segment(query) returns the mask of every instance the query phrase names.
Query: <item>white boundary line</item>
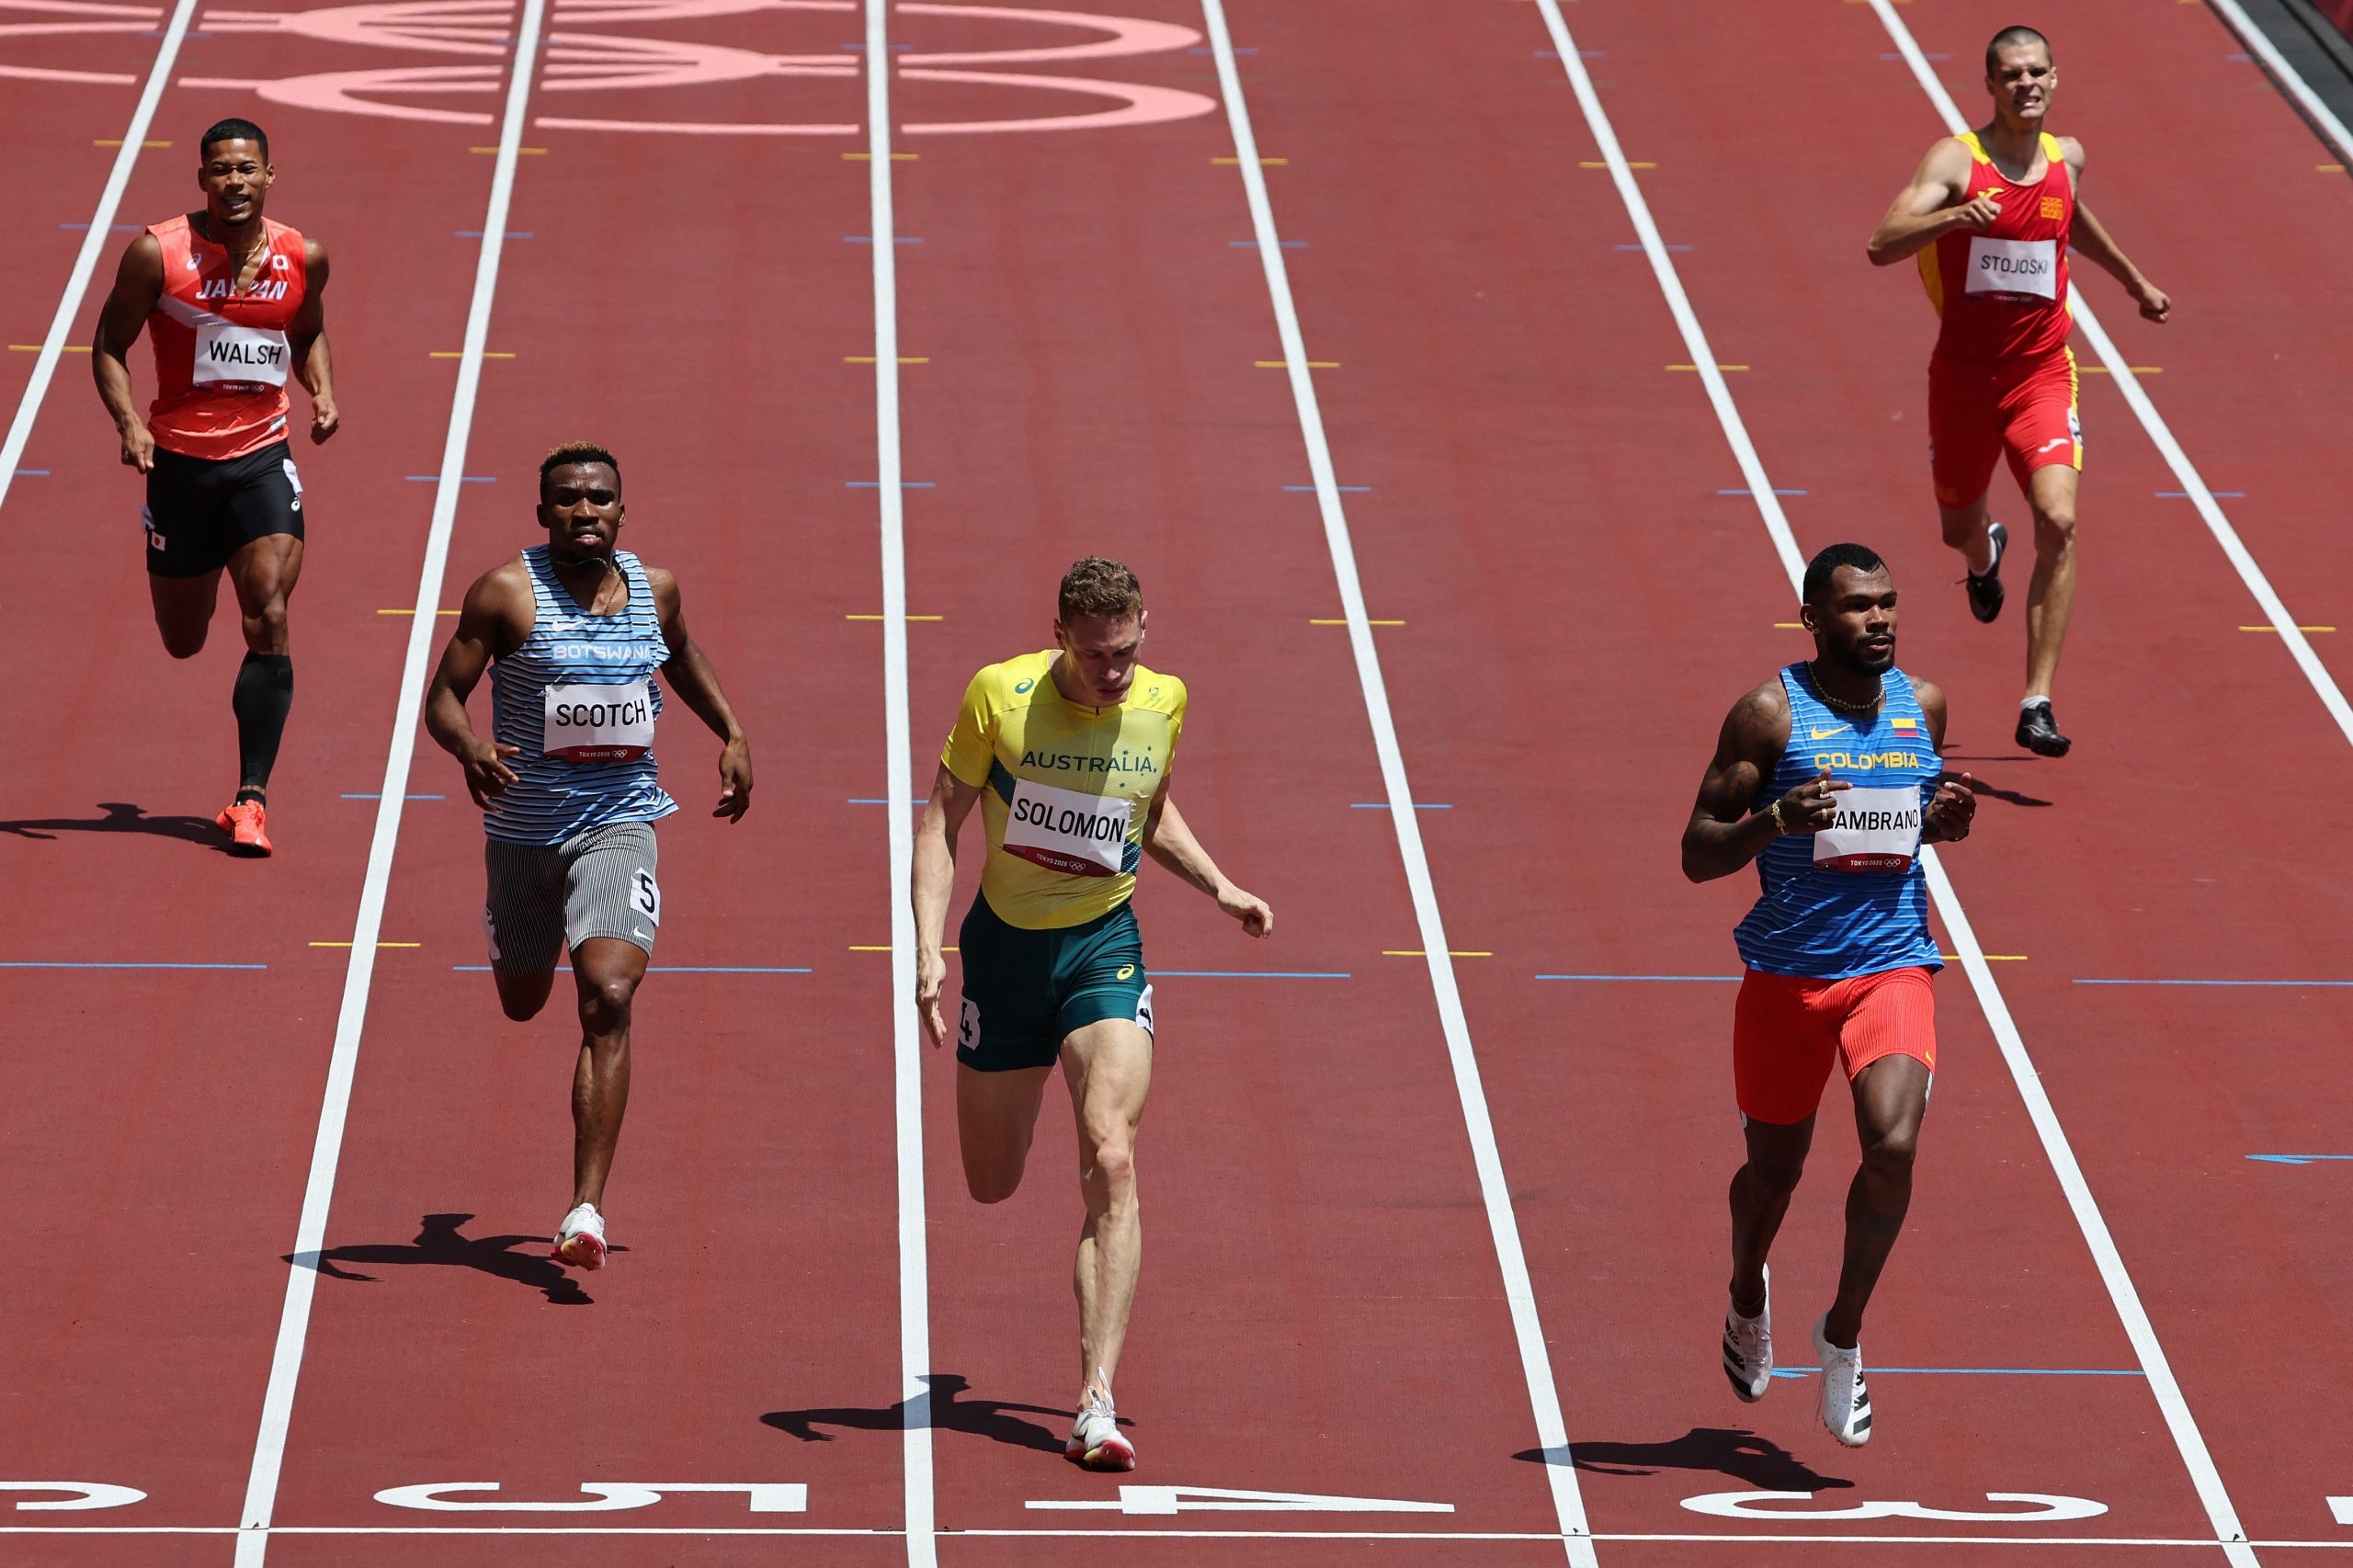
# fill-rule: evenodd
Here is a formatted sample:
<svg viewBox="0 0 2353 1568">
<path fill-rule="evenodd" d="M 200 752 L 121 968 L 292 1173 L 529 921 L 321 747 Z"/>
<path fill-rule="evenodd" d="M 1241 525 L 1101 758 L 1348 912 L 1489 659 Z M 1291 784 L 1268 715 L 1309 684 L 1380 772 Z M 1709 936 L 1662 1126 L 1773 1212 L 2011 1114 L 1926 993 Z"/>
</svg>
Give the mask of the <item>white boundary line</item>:
<svg viewBox="0 0 2353 1568">
<path fill-rule="evenodd" d="M 1356 564 L 1355 556 L 1269 198 L 1222 1 L 1200 0 L 1312 476 L 1397 840 L 1517 1339 L 1528 1394 L 1557 1519 L 1572 1568 L 1596 1568 L 1596 1558 L 1542 1327 L 1427 858 Z"/>
<path fill-rule="evenodd" d="M 887 810 L 892 930 L 891 1006 L 893 1053 L 904 1499 L 908 1568 L 932 1568 L 936 1562 L 927 1256 L 923 1140 L 922 1045 L 914 1007 L 916 937 L 910 897 L 914 822 L 906 810 Z M 910 733 L 903 472 L 900 420 L 894 229 L 886 0 L 865 0 L 865 37 L 876 383 L 877 471 L 883 623 L 884 799 L 898 801 L 914 773 Z"/>
<path fill-rule="evenodd" d="M 2087 340 L 2230 562 L 2348 742 L 2353 742 L 2353 710 L 2237 533 L 2078 288 L 2070 282 L 2069 300 L 2075 322 Z M 1951 97 L 1935 75 L 1913 35 L 1887 0 L 1869 1 L 1920 85 L 1953 134 L 1970 129 Z"/>
<path fill-rule="evenodd" d="M 1707 1532 L 1670 1533 L 1605 1533 L 1572 1538 L 1556 1533 L 1500 1531 L 1197 1530 L 1137 1528 L 1130 1529 L 941 1529 L 936 1534 L 949 1538 L 1025 1539 L 1257 1540 L 1472 1541 L 1717 1544 L 1752 1548 L 1757 1544 L 1894 1545 L 2211 1549 L 2217 1544 L 2209 1538 L 1870 1535 Z M 849 1528 L 501 1526 L 459 1527 L 278 1526 L 267 1532 L 276 1537 L 554 1537 L 829 1538 L 891 1539 L 902 1531 Z M 233 1527 L 29 1526 L 0 1528 L 0 1536 L 224 1536 L 237 1533 Z M 2262 1549 L 2353 1550 L 2353 1540 L 2268 1539 L 2247 1543 Z"/>
<path fill-rule="evenodd" d="M 2256 1568 L 2256 1560 L 2144 1309 L 1963 909 L 1933 847 L 1921 853 L 1930 891 L 2052 1165 L 2215 1531 L 2215 1540 L 2235 1568 Z M 1802 585 L 1802 555 L 1640 188 L 1574 45 L 1557 0 L 1536 0 L 1580 104 L 1690 355 L 1738 461 L 1794 592 Z"/>
<path fill-rule="evenodd" d="M 111 233 L 112 224 L 193 17 L 197 0 L 176 0 L 142 93 L 139 98 L 15 415 L 0 449 L 0 505 L 4 505 L 86 290 Z"/>
<path fill-rule="evenodd" d="M 2287 88 L 2308 116 L 2322 127 L 2339 152 L 2353 162 L 2353 132 L 2321 99 L 2278 50 L 2262 28 L 2256 25 L 2235 0 L 2209 0 L 2210 6 L 2221 12 L 2237 35 Z"/>
<path fill-rule="evenodd" d="M 317 1266 L 331 1202 L 377 953 L 382 914 L 415 746 L 416 731 L 471 431 L 531 85 L 547 0 L 523 0 L 522 13 L 442 460 L 393 718 L 393 726 L 341 1000 L 334 1046 L 234 1555 L 237 1568 L 259 1568 L 265 1558 L 318 1274 Z"/>
</svg>

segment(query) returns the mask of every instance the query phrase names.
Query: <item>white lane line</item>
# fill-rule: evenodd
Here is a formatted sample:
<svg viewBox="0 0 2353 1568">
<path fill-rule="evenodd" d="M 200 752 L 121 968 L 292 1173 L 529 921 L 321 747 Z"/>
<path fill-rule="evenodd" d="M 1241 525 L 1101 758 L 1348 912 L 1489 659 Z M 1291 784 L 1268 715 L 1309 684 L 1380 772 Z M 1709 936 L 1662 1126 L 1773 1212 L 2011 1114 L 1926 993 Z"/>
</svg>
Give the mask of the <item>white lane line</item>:
<svg viewBox="0 0 2353 1568">
<path fill-rule="evenodd" d="M 0 440 L 0 506 L 4 505 L 91 279 L 111 234 L 112 224 L 193 17 L 197 0 L 177 0 L 99 199 L 5 440 Z"/>
<path fill-rule="evenodd" d="M 2069 298 L 2074 319 L 2147 433 L 2270 624 L 2348 742 L 2353 742 L 2353 709 L 2244 543 L 2203 480 L 2079 290 L 2071 281 Z M 1970 129 L 1955 103 L 1937 78 L 1914 37 L 1888 0 L 1870 0 L 1873 9 L 1950 131 L 1957 134 Z"/>
<path fill-rule="evenodd" d="M 2244 1530 L 2140 1299 L 1953 887 L 1932 847 L 1921 851 L 1930 891 L 2052 1167 L 2215 1531 L 2215 1541 L 2237 1568 L 2255 1568 Z M 1702 381 L 1794 592 L 1801 586 L 1804 563 L 1786 518 L 1754 448 L 1644 199 L 1574 45 L 1557 0 L 1536 0 L 1579 102 Z"/>
<path fill-rule="evenodd" d="M 265 1559 L 318 1274 L 317 1266 L 332 1198 L 377 952 L 384 903 L 407 790 L 433 637 L 462 481 L 537 51 L 548 0 L 523 0 L 522 13 L 445 446 L 393 718 L 393 726 L 358 912 L 330 1064 L 234 1555 L 237 1568 L 258 1568 Z"/>
<path fill-rule="evenodd" d="M 1885 1535 L 1768 1532 L 1602 1533 L 1572 1539 L 1554 1532 L 1175 1529 L 1134 1528 L 1098 1530 L 988 1528 L 938 1530 L 946 1538 L 1247 1540 L 1493 1542 L 1555 1542 L 1580 1539 L 1598 1543 L 1654 1543 L 1717 1544 L 1753 1550 L 1759 1543 L 1878 1546 L 2153 1548 L 2209 1549 L 2216 1545 L 2210 1538 L 1984 1535 Z M 671 1537 L 710 1538 L 819 1537 L 888 1540 L 900 1535 L 899 1530 L 846 1528 L 523 1526 L 384 1527 L 279 1526 L 268 1532 L 278 1537 Z M 235 1533 L 233 1527 L 143 1527 L 0 1526 L 0 1536 L 223 1536 Z M 2353 1551 L 2353 1540 L 2266 1539 L 2248 1543 L 2256 1548 Z"/>
<path fill-rule="evenodd" d="M 1304 342 L 1222 0 L 1200 0 L 1286 367 L 1397 840 L 1506 1292 L 1546 1477 L 1573 1568 L 1597 1568 L 1586 1512 L 1571 1458 L 1562 1409 L 1497 1142 L 1409 787 Z"/>
<path fill-rule="evenodd" d="M 934 1568 L 936 1554 L 926 1234 L 922 1121 L 922 1042 L 914 1006 L 916 936 L 910 897 L 914 819 L 908 812 L 888 812 L 893 1045 L 904 1512 L 908 1568 Z M 865 0 L 865 49 L 876 382 L 875 410 L 882 611 L 886 796 L 914 777 L 910 732 L 907 627 L 892 148 L 885 0 Z"/>
<path fill-rule="evenodd" d="M 2349 161 L 2353 161 L 2353 131 L 2320 98 L 2275 46 L 2265 32 L 2252 21 L 2236 0 L 2208 0 L 2210 6 L 2222 13 L 2231 27 L 2278 80 L 2285 85 L 2305 113 L 2325 131 L 2328 138 Z"/>
</svg>

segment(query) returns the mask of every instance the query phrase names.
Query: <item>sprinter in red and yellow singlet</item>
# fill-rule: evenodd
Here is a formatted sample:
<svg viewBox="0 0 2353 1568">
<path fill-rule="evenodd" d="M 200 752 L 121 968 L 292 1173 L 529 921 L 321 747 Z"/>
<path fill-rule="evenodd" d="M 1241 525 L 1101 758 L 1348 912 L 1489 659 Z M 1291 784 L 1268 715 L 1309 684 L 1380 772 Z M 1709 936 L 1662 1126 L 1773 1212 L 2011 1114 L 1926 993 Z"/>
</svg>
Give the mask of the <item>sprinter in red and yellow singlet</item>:
<svg viewBox="0 0 2353 1568">
<path fill-rule="evenodd" d="M 202 137 L 198 175 L 205 208 L 151 225 L 127 247 L 91 346 L 97 387 L 120 435 L 122 462 L 146 475 L 145 528 L 151 601 L 166 652 L 188 659 L 204 647 L 224 568 L 236 592 L 247 650 L 233 690 L 242 775 L 233 803 L 216 818 L 238 855 L 270 855 L 264 803 L 292 697 L 287 606 L 300 575 L 303 551 L 303 490 L 287 437 L 290 376 L 312 393 L 311 441 L 324 442 L 340 425 L 322 311 L 329 261 L 321 244 L 264 216 L 265 197 L 275 177 L 265 132 L 247 120 L 231 119 L 214 124 Z M 152 335 L 158 393 L 143 417 L 135 405 L 128 353 L 143 329 Z"/>
<path fill-rule="evenodd" d="M 1928 375 L 1931 469 L 1945 542 L 1963 554 L 1971 610 L 1981 622 L 1995 619 L 2006 597 L 1999 573 L 2008 532 L 1988 517 L 1986 496 L 1995 462 L 2004 457 L 2034 517 L 2036 563 L 2029 591 L 2027 680 L 2015 739 L 2040 756 L 2063 756 L 2071 744 L 2056 728 L 2050 695 L 2073 603 L 2077 483 L 2083 457 L 2075 362 L 2069 347 L 2069 246 L 2117 278 L 2150 322 L 2164 323 L 2172 302 L 2137 270 L 2077 198 L 2086 156 L 2081 143 L 2041 130 L 2057 81 L 2048 41 L 2030 28 L 2012 27 L 1996 35 L 1986 50 L 1986 79 L 1994 117 L 1979 130 L 1937 142 L 1869 241 L 1870 259 L 1880 267 L 1915 256 L 1941 324 Z"/>
</svg>

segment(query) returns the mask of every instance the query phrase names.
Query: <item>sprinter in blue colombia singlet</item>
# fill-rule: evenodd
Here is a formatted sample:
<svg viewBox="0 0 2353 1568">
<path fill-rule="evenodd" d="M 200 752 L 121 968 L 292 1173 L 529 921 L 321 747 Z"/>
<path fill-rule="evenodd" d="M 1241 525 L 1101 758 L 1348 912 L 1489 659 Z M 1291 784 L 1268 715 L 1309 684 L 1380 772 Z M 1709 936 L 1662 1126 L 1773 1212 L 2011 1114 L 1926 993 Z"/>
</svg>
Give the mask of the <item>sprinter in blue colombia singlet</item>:
<svg viewBox="0 0 2353 1568">
<path fill-rule="evenodd" d="M 483 915 L 494 979 L 507 1017 L 528 1021 L 550 997 L 559 947 L 570 948 L 583 1037 L 571 1091 L 575 1128 L 574 1203 L 556 1231 L 552 1256 L 586 1269 L 600 1268 L 608 1253 L 602 1196 L 629 1096 L 631 1002 L 646 969 L 663 910 L 653 823 L 678 809 L 660 785 L 652 744 L 664 704 L 659 675 L 723 743 L 717 816 L 738 821 L 748 807 L 753 778 L 745 736 L 710 664 L 686 631 L 676 578 L 615 546 L 624 516 L 618 461 L 604 448 L 575 442 L 554 449 L 540 465 L 539 518 L 549 538 L 486 574 L 472 586 L 426 699 L 425 722 L 435 740 L 461 762 L 471 797 L 484 812 L 488 891 Z M 464 705 L 487 666 L 493 684 L 493 739 L 475 733 Z"/>
<path fill-rule="evenodd" d="M 1733 1066 L 1747 1158 L 1731 1184 L 1733 1271 L 1722 1350 L 1724 1371 L 1742 1401 L 1761 1399 L 1773 1375 L 1767 1257 L 1801 1176 L 1832 1061 L 1844 1061 L 1864 1157 L 1848 1193 L 1844 1261 L 1834 1303 L 1814 1326 L 1823 1422 L 1838 1443 L 1859 1448 L 1869 1439 L 1872 1416 L 1859 1351 L 1862 1315 L 1908 1209 L 1913 1157 L 1936 1066 L 1931 976 L 1942 964 L 1927 926 L 1927 889 L 1920 846 L 1966 837 L 1975 811 L 1969 778 L 1942 778 L 1943 691 L 1894 667 L 1897 597 L 1885 563 L 1865 546 L 1840 543 L 1817 554 L 1803 574 L 1802 620 L 1815 641 L 1816 657 L 1787 667 L 1744 697 L 1728 716 L 1681 843 L 1684 874 L 1699 882 L 1756 864 L 1762 892 L 1734 934 L 1746 971 L 1735 1006 Z"/>
</svg>

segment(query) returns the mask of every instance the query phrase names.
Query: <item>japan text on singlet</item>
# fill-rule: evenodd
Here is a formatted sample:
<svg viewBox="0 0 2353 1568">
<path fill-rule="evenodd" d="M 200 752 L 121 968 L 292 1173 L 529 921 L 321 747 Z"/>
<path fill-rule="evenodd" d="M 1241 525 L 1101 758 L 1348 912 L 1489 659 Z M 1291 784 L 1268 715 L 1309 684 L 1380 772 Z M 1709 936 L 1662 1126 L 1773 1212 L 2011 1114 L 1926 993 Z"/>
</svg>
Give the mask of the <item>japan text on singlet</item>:
<svg viewBox="0 0 2353 1568">
<path fill-rule="evenodd" d="M 547 846 L 608 823 L 656 820 L 678 809 L 660 786 L 652 744 L 664 698 L 655 676 L 670 656 L 650 585 L 636 555 L 618 549 L 612 558 L 626 580 L 630 598 L 622 610 L 609 615 L 588 614 L 554 574 L 545 545 L 522 551 L 535 600 L 532 630 L 520 646 L 491 665 L 494 739 L 518 749 L 504 761 L 518 777 L 484 815 L 485 833 L 494 840 Z"/>
<path fill-rule="evenodd" d="M 158 446 L 184 456 L 217 460 L 240 457 L 284 438 L 290 403 L 286 383 L 294 370 L 288 332 L 306 299 L 306 245 L 299 232 L 265 219 L 267 253 L 247 290 L 234 293 L 231 258 L 223 247 L 197 234 L 186 214 L 149 226 L 162 248 L 163 292 L 148 324 L 157 366 L 158 395 L 150 407 L 149 426 Z"/>
<path fill-rule="evenodd" d="M 2056 354 L 2064 348 L 2069 331 L 2067 246 L 2076 201 L 2060 139 L 2044 133 L 2040 140 L 2046 170 L 2033 186 L 2010 182 L 1994 164 L 1973 131 L 1958 137 L 1972 154 L 1966 200 L 1991 194 L 2000 207 L 2000 217 L 1983 233 L 1966 228 L 1943 236 L 1917 254 L 1923 283 L 1940 318 L 1936 355 L 1959 363 L 1987 363 Z"/>
<path fill-rule="evenodd" d="M 1751 807 L 1758 812 L 1827 769 L 1834 780 L 1854 786 L 1837 793 L 1835 826 L 1816 835 L 1788 834 L 1774 839 L 1756 860 L 1763 894 L 1733 933 L 1744 963 L 1765 972 L 1834 980 L 1909 967 L 1942 967 L 1928 930 L 1927 879 L 1916 856 L 1928 802 L 1937 788 L 1942 764 L 1909 678 L 1892 667 L 1882 676 L 1883 703 L 1871 720 L 1840 714 L 1824 702 L 1801 663 L 1779 673 L 1790 709 L 1790 734 L 1779 762 Z"/>
<path fill-rule="evenodd" d="M 1131 895 L 1149 806 L 1166 778 L 1184 719 L 1187 688 L 1177 678 L 1137 665 L 1125 701 L 1101 709 L 1064 699 L 1050 674 L 1059 653 L 1048 650 L 985 667 L 971 682 L 941 760 L 957 778 L 980 790 L 987 843 L 982 890 L 993 911 L 1009 925 L 1029 929 L 1056 929 L 1077 925 L 1115 910 Z"/>
</svg>

